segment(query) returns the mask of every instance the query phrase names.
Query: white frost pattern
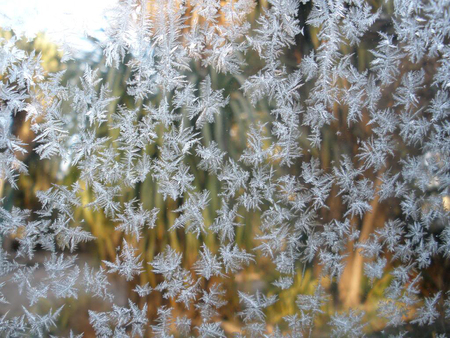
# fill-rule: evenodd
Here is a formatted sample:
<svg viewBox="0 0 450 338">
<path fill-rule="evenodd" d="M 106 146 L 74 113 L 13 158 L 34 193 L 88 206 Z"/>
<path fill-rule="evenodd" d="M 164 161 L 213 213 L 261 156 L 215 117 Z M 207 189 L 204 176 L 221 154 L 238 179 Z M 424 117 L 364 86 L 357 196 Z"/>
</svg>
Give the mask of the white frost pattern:
<svg viewBox="0 0 450 338">
<path fill-rule="evenodd" d="M 361 305 L 362 283 L 371 289 L 384 282 L 374 313 L 382 318 L 385 332 L 404 338 L 412 328 L 428 326 L 434 336 L 445 337 L 445 322 L 450 319 L 449 283 L 424 291 L 425 278 L 450 259 L 450 45 L 450 0 L 404 0 L 380 1 L 348 0 L 269 0 L 266 7 L 253 0 L 128 0 L 119 2 L 110 13 L 102 65 L 85 65 L 80 82 L 67 81 L 65 72 L 45 73 L 39 52 L 21 50 L 18 38 L 0 39 L 0 178 L 3 192 L 20 189 L 20 179 L 30 171 L 23 157 L 33 150 L 38 162 L 63 160 L 76 175 L 76 181 L 61 180 L 34 194 L 42 208 L 34 211 L 11 205 L 6 197 L 0 200 L 0 234 L 2 241 L 17 241 L 17 251 L 0 248 L 0 302 L 6 310 L 15 300 L 1 290 L 11 283 L 27 298 L 28 306 L 0 317 L 1 337 L 48 336 L 58 327 L 61 314 L 68 310 L 65 304 L 83 293 L 109 303 L 109 311 L 88 310 L 89 330 L 99 337 L 228 337 L 310 337 L 321 334 L 318 321 L 327 327 L 326 332 L 333 337 L 361 337 L 370 331 L 366 309 Z M 84 264 L 74 252 L 96 241 L 104 245 L 94 221 L 83 221 L 81 209 L 113 223 L 111 233 L 119 247 L 95 266 Z M 127 303 L 118 305 L 110 282 L 121 277 L 134 285 Z M 262 286 L 239 288 L 234 280 L 261 264 Z M 113 96 L 116 84 L 101 73 L 104 68 L 128 71 L 122 96 Z M 27 144 L 12 127 L 23 112 L 35 137 Z M 298 284 L 314 266 L 314 288 L 303 294 L 298 292 Z M 44 311 L 36 305 L 49 296 L 60 299 L 62 306 Z M 285 306 L 289 296 L 296 307 L 281 319 L 272 312 Z M 299 49 L 299 42 L 314 34 L 313 50 Z M 371 50 L 358 50 L 368 38 L 375 39 Z M 151 194 L 156 201 L 150 206 L 141 200 L 142 194 Z M 43 262 L 34 261 L 37 251 L 47 253 Z M 229 307 L 237 312 L 233 319 L 223 310 Z M 243 148 L 236 133 L 247 138 Z M 70 337 L 83 337 L 83 333 L 70 331 Z M 237 324 L 233 332 L 224 321 Z M 68 65 L 77 63 L 70 57 L 64 58 Z"/>
</svg>

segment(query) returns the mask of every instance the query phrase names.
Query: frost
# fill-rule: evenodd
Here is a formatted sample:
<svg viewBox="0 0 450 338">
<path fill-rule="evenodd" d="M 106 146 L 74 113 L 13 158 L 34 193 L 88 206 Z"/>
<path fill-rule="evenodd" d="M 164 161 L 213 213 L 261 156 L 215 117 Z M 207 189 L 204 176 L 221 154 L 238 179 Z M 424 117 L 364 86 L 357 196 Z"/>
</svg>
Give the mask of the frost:
<svg viewBox="0 0 450 338">
<path fill-rule="evenodd" d="M 103 261 L 108 269 L 108 273 L 112 273 L 117 272 L 121 275 L 125 277 L 127 281 L 133 280 L 134 275 L 138 275 L 143 272 L 142 267 L 142 261 L 139 261 L 141 255 L 140 254 L 136 256 L 135 253 L 137 250 L 136 248 L 130 247 L 129 243 L 124 239 L 120 255 L 116 255 L 116 259 L 115 262 Z"/>
<path fill-rule="evenodd" d="M 106 303 L 85 312 L 97 337 L 195 337 L 253 337 L 311 337 L 323 334 L 338 337 L 360 337 L 377 327 L 404 337 L 415 323 L 439 337 L 440 322 L 450 317 L 449 291 L 445 283 L 436 280 L 450 256 L 449 202 L 450 198 L 450 47 L 450 3 L 445 0 L 394 0 L 390 1 L 329 0 L 192 0 L 119 0 L 106 14 L 105 40 L 98 45 L 104 60 L 87 59 L 84 65 L 75 60 L 67 43 L 63 44 L 63 66 L 55 73 L 48 72 L 44 55 L 29 47 L 17 36 L 0 39 L 0 233 L 0 302 L 4 311 L 0 320 L 1 337 L 52 336 L 71 313 L 70 302 L 82 296 Z M 120 279 L 130 283 L 123 292 L 132 299 L 119 305 L 120 297 L 113 296 Z M 8 312 L 17 303 L 9 288 L 16 287 L 28 306 Z M 98 247 L 101 263 L 89 257 L 85 263 L 83 252 L 89 252 Z M 71 337 L 83 337 L 75 328 L 60 328 Z M 59 302 L 54 312 L 46 302 Z M 367 325 L 376 313 L 379 323 Z"/>
</svg>

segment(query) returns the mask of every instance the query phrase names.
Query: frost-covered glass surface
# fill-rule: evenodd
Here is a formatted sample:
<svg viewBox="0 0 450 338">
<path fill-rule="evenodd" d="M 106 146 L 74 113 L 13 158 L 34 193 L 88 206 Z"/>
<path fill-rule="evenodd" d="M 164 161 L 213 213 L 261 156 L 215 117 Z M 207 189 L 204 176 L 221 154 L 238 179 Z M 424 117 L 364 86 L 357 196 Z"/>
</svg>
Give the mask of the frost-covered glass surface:
<svg viewBox="0 0 450 338">
<path fill-rule="evenodd" d="M 101 58 L 93 52 L 80 62 L 70 45 L 62 43 L 62 54 L 50 53 L 38 43 L 30 44 L 5 31 L 0 41 L 0 234 L 2 242 L 0 253 L 0 337 L 323 337 L 391 336 L 396 337 L 446 337 L 450 315 L 449 281 L 450 235 L 450 97 L 450 0 L 271 0 L 258 2 L 251 0 L 126 0 L 107 12 L 106 38 L 98 42 Z"/>
</svg>

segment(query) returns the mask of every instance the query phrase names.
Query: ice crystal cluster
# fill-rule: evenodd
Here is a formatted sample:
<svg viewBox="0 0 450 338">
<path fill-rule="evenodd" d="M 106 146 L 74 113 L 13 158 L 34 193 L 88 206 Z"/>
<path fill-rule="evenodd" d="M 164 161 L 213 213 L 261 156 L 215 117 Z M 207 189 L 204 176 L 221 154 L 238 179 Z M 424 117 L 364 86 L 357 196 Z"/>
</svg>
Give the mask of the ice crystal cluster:
<svg viewBox="0 0 450 338">
<path fill-rule="evenodd" d="M 32 169 L 22 160 L 32 151 L 40 164 L 58 160 L 75 179 L 71 182 L 60 177 L 48 189 L 33 191 L 40 209 L 25 210 L 3 197 L 0 209 L 0 234 L 3 244 L 12 241 L 16 245 L 0 249 L 0 299 L 3 315 L 0 319 L 0 337 L 53 337 L 74 298 L 96 299 L 106 306 L 86 309 L 87 328 L 67 328 L 66 337 L 132 337 L 361 337 L 376 329 L 386 336 L 407 337 L 418 331 L 443 338 L 450 315 L 449 281 L 433 285 L 433 274 L 444 274 L 450 257 L 450 45 L 450 0 L 270 0 L 259 3 L 253 0 L 124 0 L 108 13 L 107 39 L 101 43 L 105 64 L 93 67 L 86 64 L 80 81 L 66 81 L 64 72 L 45 73 L 38 52 L 19 49 L 16 37 L 0 40 L 0 176 L 3 191 L 20 191 L 20 180 Z M 91 252 L 99 240 L 99 223 L 106 225 L 118 248 L 100 260 L 82 260 L 76 252 Z M 115 84 L 103 70 L 116 68 L 126 72 L 124 100 L 112 94 Z M 19 114 L 25 114 L 33 139 L 26 143 L 14 127 Z M 131 285 L 125 302 L 116 302 L 117 285 Z M 17 301 L 12 286 L 28 301 L 19 309 L 8 311 Z M 238 283 L 253 271 L 260 271 L 254 282 Z M 142 203 L 142 195 L 151 195 L 161 203 Z M 67 65 L 76 63 L 67 52 L 62 59 Z M 48 299 L 56 299 L 53 310 L 43 304 Z M 301 44 L 311 38 L 309 50 Z M 373 328 L 374 317 L 382 324 Z"/>
</svg>

